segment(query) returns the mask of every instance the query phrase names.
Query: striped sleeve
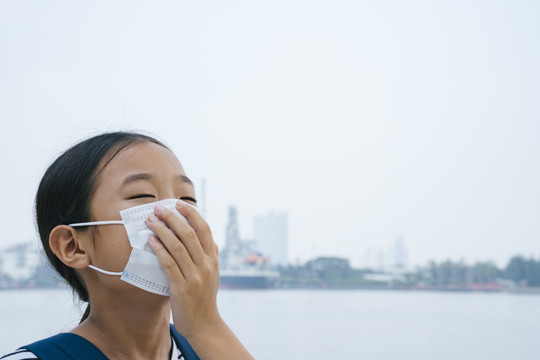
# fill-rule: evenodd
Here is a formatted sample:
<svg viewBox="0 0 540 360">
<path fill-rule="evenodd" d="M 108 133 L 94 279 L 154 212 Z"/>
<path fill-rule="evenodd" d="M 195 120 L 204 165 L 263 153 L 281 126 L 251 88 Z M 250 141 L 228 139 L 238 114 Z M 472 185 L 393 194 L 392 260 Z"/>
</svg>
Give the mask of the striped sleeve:
<svg viewBox="0 0 540 360">
<path fill-rule="evenodd" d="M 24 349 L 20 349 L 16 351 L 5 355 L 1 357 L 0 358 L 2 360 L 32 360 L 39 359 L 35 354 L 28 350 Z"/>
</svg>

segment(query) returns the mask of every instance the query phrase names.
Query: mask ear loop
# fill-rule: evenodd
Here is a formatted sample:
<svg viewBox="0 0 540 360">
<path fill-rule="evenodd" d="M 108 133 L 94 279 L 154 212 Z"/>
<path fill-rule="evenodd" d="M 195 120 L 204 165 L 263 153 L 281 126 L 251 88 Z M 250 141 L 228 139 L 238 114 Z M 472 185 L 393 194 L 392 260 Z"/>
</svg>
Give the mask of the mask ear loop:
<svg viewBox="0 0 540 360">
<path fill-rule="evenodd" d="M 99 268 L 92 265 L 88 265 L 88 267 L 102 273 L 107 275 L 120 276 L 124 273 L 122 272 L 117 272 L 107 271 Z"/>
<path fill-rule="evenodd" d="M 76 223 L 68 224 L 68 226 L 77 227 L 87 226 L 96 225 L 103 225 L 118 224 L 122 225 L 125 223 L 121 220 L 113 220 L 109 221 L 102 221 L 88 222 Z"/>
<path fill-rule="evenodd" d="M 77 227 L 96 225 L 106 225 L 117 224 L 124 225 L 123 221 L 119 220 L 112 220 L 110 221 L 100 221 L 90 222 L 76 223 L 68 224 L 68 226 Z M 120 276 L 124 273 L 122 272 L 117 272 L 107 271 L 99 268 L 92 265 L 88 265 L 88 267 L 102 273 L 107 275 Z"/>
</svg>

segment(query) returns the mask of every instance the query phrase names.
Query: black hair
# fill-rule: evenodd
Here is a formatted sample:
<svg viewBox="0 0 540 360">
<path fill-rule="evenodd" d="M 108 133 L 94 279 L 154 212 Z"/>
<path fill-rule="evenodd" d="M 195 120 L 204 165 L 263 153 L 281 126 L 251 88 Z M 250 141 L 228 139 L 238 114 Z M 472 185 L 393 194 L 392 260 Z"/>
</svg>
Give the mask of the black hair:
<svg viewBox="0 0 540 360">
<path fill-rule="evenodd" d="M 47 169 L 39 185 L 35 201 L 35 213 L 37 226 L 45 253 L 52 266 L 69 285 L 83 302 L 89 302 L 82 317 L 81 322 L 87 318 L 90 312 L 90 305 L 88 291 L 74 269 L 64 264 L 51 250 L 49 244 L 49 237 L 52 230 L 58 225 L 92 221 L 90 210 L 90 202 L 95 190 L 96 180 L 101 170 L 123 149 L 129 146 L 144 142 L 151 142 L 167 148 L 164 144 L 149 136 L 132 132 L 112 132 L 100 134 L 85 140 L 71 147 L 55 160 Z M 77 228 L 81 231 L 87 228 Z"/>
</svg>

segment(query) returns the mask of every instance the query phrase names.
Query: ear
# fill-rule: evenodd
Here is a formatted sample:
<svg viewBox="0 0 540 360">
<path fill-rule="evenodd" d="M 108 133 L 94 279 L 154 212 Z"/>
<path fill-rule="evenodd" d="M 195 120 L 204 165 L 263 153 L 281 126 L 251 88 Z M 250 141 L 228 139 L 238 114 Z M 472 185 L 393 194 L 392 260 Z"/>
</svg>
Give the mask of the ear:
<svg viewBox="0 0 540 360">
<path fill-rule="evenodd" d="M 85 248 L 83 238 L 87 236 L 84 232 L 77 233 L 74 228 L 66 225 L 59 225 L 52 230 L 49 237 L 49 245 L 53 253 L 66 265 L 72 268 L 79 269 L 86 268 L 90 263 L 90 261 L 87 250 Z"/>
</svg>

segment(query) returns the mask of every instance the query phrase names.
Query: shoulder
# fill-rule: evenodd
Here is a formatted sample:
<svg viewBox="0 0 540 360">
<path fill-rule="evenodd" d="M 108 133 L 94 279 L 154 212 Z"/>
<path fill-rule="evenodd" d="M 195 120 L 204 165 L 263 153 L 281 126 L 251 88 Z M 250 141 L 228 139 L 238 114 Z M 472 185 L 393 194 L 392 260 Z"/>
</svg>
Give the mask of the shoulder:
<svg viewBox="0 0 540 360">
<path fill-rule="evenodd" d="M 24 349 L 20 349 L 16 351 L 5 355 L 1 357 L 0 358 L 2 360 L 22 360 L 39 359 L 35 354 L 28 350 Z"/>
</svg>

